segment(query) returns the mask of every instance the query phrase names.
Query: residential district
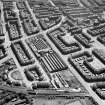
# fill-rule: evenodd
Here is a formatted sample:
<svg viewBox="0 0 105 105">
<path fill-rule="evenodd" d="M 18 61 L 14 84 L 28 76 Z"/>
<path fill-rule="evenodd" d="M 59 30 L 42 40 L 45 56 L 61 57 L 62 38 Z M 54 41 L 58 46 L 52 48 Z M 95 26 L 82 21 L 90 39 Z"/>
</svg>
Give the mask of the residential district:
<svg viewBox="0 0 105 105">
<path fill-rule="evenodd" d="M 0 0 L 0 105 L 105 105 L 105 0 Z"/>
</svg>

